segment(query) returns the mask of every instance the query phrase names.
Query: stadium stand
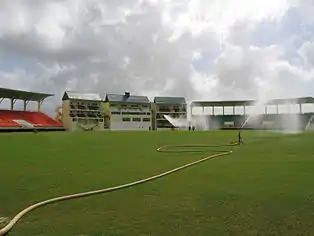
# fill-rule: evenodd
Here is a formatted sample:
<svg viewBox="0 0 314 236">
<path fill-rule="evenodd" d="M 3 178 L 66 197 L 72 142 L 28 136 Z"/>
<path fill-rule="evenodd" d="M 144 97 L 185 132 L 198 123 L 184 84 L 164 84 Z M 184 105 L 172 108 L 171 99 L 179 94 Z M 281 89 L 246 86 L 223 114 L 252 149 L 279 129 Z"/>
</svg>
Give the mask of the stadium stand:
<svg viewBox="0 0 314 236">
<path fill-rule="evenodd" d="M 163 116 L 167 115 L 173 118 L 181 118 L 186 119 L 187 117 L 187 111 L 186 107 L 187 105 L 186 101 L 184 97 L 156 97 L 155 96 L 154 101 L 152 108 L 153 114 L 153 121 L 152 125 L 154 130 L 170 129 L 175 127 Z"/>
<path fill-rule="evenodd" d="M 58 119 L 62 119 L 62 122 L 65 128 L 70 131 L 100 131 L 104 130 L 108 126 L 106 120 L 102 111 L 103 102 L 99 94 L 89 93 L 83 93 L 72 91 L 66 91 L 63 96 L 62 101 L 62 107 L 57 109 L 58 115 Z"/>
<path fill-rule="evenodd" d="M 264 103 L 265 112 L 261 114 L 257 114 L 242 128 L 247 129 L 270 129 L 275 130 L 290 129 L 293 124 L 298 124 L 298 129 L 306 130 L 313 122 L 314 114 L 313 112 L 302 112 L 302 104 L 314 104 L 314 98 L 310 97 L 303 97 L 301 98 L 275 99 L 269 100 L 265 105 Z M 244 101 L 193 101 L 191 105 L 191 111 L 192 117 L 197 116 L 193 114 L 193 108 L 200 107 L 204 110 L 205 107 L 210 107 L 211 113 L 203 115 L 207 117 L 210 125 L 210 129 L 239 129 L 248 118 L 250 114 L 246 114 L 247 107 L 252 106 L 254 107 L 257 102 L 256 100 L 246 100 Z M 298 105 L 300 111 L 295 114 L 289 113 L 279 113 L 278 108 L 279 105 Z M 275 106 L 276 110 L 275 114 L 267 114 L 268 106 Z M 225 114 L 225 107 L 232 107 L 232 114 Z M 215 110 L 216 106 L 222 108 L 222 114 L 215 114 Z M 237 115 L 235 111 L 237 107 L 242 107 L 242 112 Z"/>
<path fill-rule="evenodd" d="M 21 131 L 34 131 L 34 129 L 41 131 L 63 131 L 64 129 L 62 125 L 58 122 L 53 119 L 40 111 L 43 102 L 47 97 L 54 96 L 51 94 L 37 93 L 25 91 L 9 89 L 5 88 L 0 88 L 0 103 L 5 99 L 9 99 L 11 103 L 11 110 L 0 110 L 0 132 Z M 37 102 L 38 106 L 38 111 L 27 111 L 27 106 L 30 101 Z M 23 101 L 23 111 L 14 110 L 14 106 L 17 100 Z"/>
<path fill-rule="evenodd" d="M 110 131 L 111 130 L 151 130 L 151 108 L 149 99 L 145 96 L 132 95 L 128 92 L 125 92 L 125 94 L 107 94 L 105 100 L 105 109 Z"/>
</svg>

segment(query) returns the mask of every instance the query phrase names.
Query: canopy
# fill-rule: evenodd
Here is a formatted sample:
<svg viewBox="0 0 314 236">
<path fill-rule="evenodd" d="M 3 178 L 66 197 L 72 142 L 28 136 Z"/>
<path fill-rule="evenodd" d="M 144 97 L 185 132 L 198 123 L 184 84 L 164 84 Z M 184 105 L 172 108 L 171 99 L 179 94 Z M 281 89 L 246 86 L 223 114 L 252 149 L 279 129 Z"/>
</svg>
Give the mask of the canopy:
<svg viewBox="0 0 314 236">
<path fill-rule="evenodd" d="M 3 88 L 0 87 L 0 98 L 4 98 L 20 100 L 29 101 L 41 101 L 47 98 L 47 97 L 54 96 L 53 94 L 40 93 L 18 90 Z"/>
<path fill-rule="evenodd" d="M 256 105 L 258 102 L 258 100 L 235 100 L 233 101 L 193 101 L 191 105 L 194 106 L 206 107 L 213 106 L 242 106 L 247 105 L 245 106 L 252 105 Z M 312 97 L 302 97 L 300 98 L 294 98 L 278 99 L 274 99 L 268 100 L 266 104 L 264 105 L 275 105 L 294 104 L 299 104 L 314 103 L 314 98 Z"/>
</svg>

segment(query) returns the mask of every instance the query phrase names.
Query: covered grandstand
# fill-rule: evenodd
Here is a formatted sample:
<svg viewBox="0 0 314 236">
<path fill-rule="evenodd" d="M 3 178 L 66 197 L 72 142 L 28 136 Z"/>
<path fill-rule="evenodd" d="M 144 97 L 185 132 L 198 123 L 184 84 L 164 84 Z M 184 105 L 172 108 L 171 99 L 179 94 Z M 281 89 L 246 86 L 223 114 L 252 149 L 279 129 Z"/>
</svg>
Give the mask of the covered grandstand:
<svg viewBox="0 0 314 236">
<path fill-rule="evenodd" d="M 45 114 L 41 112 L 41 107 L 45 99 L 49 97 L 54 96 L 53 94 L 40 93 L 18 90 L 11 89 L 5 88 L 0 88 L 0 104 L 6 99 L 10 99 L 10 109 L 0 109 L 0 132 L 21 131 L 19 132 L 28 131 L 58 131 L 65 130 L 61 124 Z M 37 111 L 28 111 L 27 108 L 29 102 L 37 102 Z M 14 110 L 16 101 L 23 101 L 23 110 Z"/>
<path fill-rule="evenodd" d="M 253 100 L 217 101 L 193 101 L 191 105 L 191 113 L 192 117 L 199 116 L 206 116 L 210 125 L 210 129 L 239 129 L 253 112 L 254 115 L 243 128 L 248 129 L 267 129 L 278 130 L 296 128 L 291 126 L 298 125 L 297 129 L 306 129 L 313 123 L 314 113 L 314 98 L 310 97 L 302 97 L 300 98 L 276 99 L 268 100 L 264 102 Z M 193 114 L 193 111 L 196 107 L 201 108 L 201 112 L 198 114 Z M 309 106 L 305 107 L 307 105 L 311 105 Z"/>
<path fill-rule="evenodd" d="M 154 130 L 165 130 L 169 129 L 174 128 L 173 124 L 172 124 L 167 120 L 165 116 L 168 116 L 174 119 L 187 119 L 187 111 L 186 107 L 187 107 L 186 99 L 183 97 L 155 97 L 154 100 L 152 109 L 153 115 L 153 120 L 152 125 Z"/>
<path fill-rule="evenodd" d="M 104 130 L 105 123 L 104 122 L 104 118 L 102 112 L 102 100 L 99 95 L 100 94 L 83 93 L 71 91 L 65 91 L 62 100 L 62 109 L 61 116 L 63 126 L 69 131 L 89 131 L 93 130 L 96 131 L 100 131 Z"/>
</svg>

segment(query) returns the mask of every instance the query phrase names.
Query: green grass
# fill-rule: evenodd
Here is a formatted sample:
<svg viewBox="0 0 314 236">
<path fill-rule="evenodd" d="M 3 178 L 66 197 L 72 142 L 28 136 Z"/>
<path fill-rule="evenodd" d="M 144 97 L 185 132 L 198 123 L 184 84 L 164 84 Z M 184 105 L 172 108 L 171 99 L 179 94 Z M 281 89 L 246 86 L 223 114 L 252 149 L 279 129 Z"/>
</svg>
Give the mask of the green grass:
<svg viewBox="0 0 314 236">
<path fill-rule="evenodd" d="M 155 181 L 132 188 L 97 196 L 57 203 L 37 209 L 24 217 L 9 234 L 13 236 L 30 236 L 113 235 L 122 236 L 156 235 L 160 236 L 173 235 L 237 235 L 312 235 L 314 231 L 314 151 L 313 146 L 314 134 L 286 135 L 245 131 L 243 135 L 246 145 L 234 148 L 234 154 L 217 158 Z M 156 148 L 162 145 L 183 144 L 205 144 L 226 143 L 236 139 L 236 133 L 231 131 L 193 132 L 173 132 L 166 132 L 41 133 L 37 134 L 1 134 L 0 177 L 0 217 L 12 217 L 23 208 L 36 202 L 61 195 L 98 189 L 126 183 L 156 174 L 204 157 L 207 153 L 157 153 Z"/>
</svg>

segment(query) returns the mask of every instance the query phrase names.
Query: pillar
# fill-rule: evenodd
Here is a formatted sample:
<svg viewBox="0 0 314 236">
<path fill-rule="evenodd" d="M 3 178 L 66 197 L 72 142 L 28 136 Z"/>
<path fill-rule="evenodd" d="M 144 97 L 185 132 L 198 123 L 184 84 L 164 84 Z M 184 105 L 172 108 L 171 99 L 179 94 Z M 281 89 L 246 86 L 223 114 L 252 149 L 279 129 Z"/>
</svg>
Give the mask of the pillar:
<svg viewBox="0 0 314 236">
<path fill-rule="evenodd" d="M 267 111 L 267 105 L 265 105 L 265 114 L 269 113 Z"/>
<path fill-rule="evenodd" d="M 276 113 L 279 114 L 279 111 L 278 104 L 276 104 Z"/>
<path fill-rule="evenodd" d="M 226 107 L 222 106 L 223 110 L 223 116 L 225 114 L 224 109 Z"/>
<path fill-rule="evenodd" d="M 212 106 L 212 115 L 216 114 L 215 113 L 214 110 L 214 106 Z"/>
<path fill-rule="evenodd" d="M 16 101 L 15 99 L 11 99 L 11 110 L 14 110 L 14 105 Z"/>
<path fill-rule="evenodd" d="M 39 101 L 38 102 L 37 106 L 38 105 L 37 111 L 38 110 L 39 113 L 41 110 L 41 103 L 43 102 Z"/>
<path fill-rule="evenodd" d="M 300 102 L 299 107 L 300 114 L 302 114 L 302 104 Z"/>
<path fill-rule="evenodd" d="M 24 100 L 24 111 L 28 110 L 27 109 L 28 101 Z"/>
<path fill-rule="evenodd" d="M 193 105 L 191 104 L 190 108 L 190 112 L 191 118 L 192 120 L 193 114 Z"/>
<path fill-rule="evenodd" d="M 202 109 L 202 113 L 204 116 L 204 112 L 205 108 L 203 105 Z"/>
<path fill-rule="evenodd" d="M 235 115 L 235 106 L 233 106 L 233 115 Z"/>
<path fill-rule="evenodd" d="M 242 114 L 246 115 L 246 106 L 244 104 L 243 109 L 244 107 L 244 113 Z"/>
</svg>

